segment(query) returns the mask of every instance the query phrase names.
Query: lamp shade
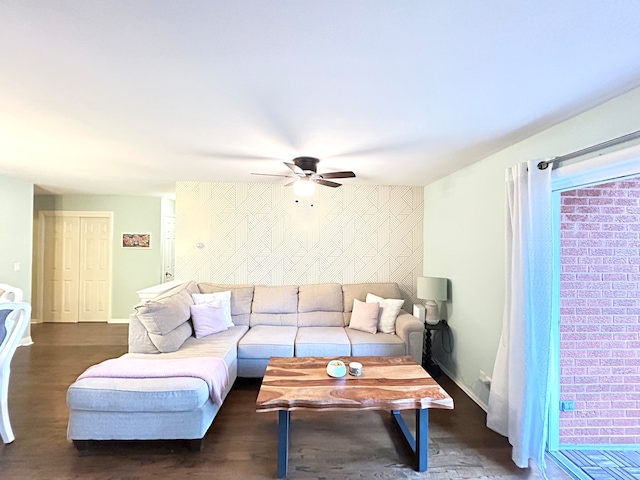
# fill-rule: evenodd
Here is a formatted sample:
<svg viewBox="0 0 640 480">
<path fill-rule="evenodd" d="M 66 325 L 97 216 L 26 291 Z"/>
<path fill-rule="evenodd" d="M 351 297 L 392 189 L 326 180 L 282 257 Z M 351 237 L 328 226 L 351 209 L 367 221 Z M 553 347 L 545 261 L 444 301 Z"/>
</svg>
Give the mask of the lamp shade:
<svg viewBox="0 0 640 480">
<path fill-rule="evenodd" d="M 447 278 L 431 277 L 417 277 L 417 296 L 419 299 L 428 300 L 444 301 L 448 299 L 447 292 Z"/>
</svg>

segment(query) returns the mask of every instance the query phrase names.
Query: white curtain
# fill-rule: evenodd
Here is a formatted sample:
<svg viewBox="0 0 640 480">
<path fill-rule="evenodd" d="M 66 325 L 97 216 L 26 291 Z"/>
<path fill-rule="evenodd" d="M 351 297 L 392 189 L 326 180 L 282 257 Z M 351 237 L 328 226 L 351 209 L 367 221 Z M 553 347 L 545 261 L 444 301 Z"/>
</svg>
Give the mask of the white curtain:
<svg viewBox="0 0 640 480">
<path fill-rule="evenodd" d="M 536 160 L 509 167 L 506 172 L 506 291 L 502 333 L 495 363 L 488 407 L 487 426 L 508 438 L 513 447 L 512 460 L 521 468 L 528 468 L 530 458 L 543 470 L 548 428 L 551 337 L 553 249 L 551 202 L 551 167 L 539 171 Z"/>
</svg>

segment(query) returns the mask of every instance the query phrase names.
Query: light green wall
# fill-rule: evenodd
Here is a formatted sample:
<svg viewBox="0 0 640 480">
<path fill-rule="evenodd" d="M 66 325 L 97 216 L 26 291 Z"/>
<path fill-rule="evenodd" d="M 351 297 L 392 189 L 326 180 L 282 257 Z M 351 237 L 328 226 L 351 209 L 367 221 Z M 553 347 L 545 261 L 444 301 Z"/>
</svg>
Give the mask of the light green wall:
<svg viewBox="0 0 640 480">
<path fill-rule="evenodd" d="M 32 183 L 0 176 L 0 250 L 2 254 L 0 258 L 0 283 L 7 283 L 20 288 L 24 291 L 24 301 L 31 301 L 32 249 L 32 229 L 33 187 Z M 20 263 L 20 270 L 16 272 L 13 267 L 15 263 Z"/>
<path fill-rule="evenodd" d="M 505 208 L 504 172 L 508 165 L 538 158 L 553 157 L 581 149 L 640 129 L 640 88 L 557 125 L 425 187 L 424 275 L 444 277 L 451 279 L 452 295 L 445 308 L 453 336 L 453 351 L 449 356 L 441 347 L 438 338 L 435 343 L 436 357 L 448 373 L 480 403 L 486 405 L 489 390 L 477 380 L 481 369 L 491 377 L 501 331 L 504 296 L 504 271 L 505 267 L 504 224 Z"/>
<path fill-rule="evenodd" d="M 162 279 L 162 261 L 161 228 L 162 202 L 161 197 L 90 195 L 63 195 L 59 196 L 39 195 L 35 197 L 35 216 L 37 220 L 39 210 L 94 211 L 113 211 L 113 240 L 112 261 L 113 275 L 112 298 L 112 319 L 127 319 L 139 300 L 135 291 L 160 283 Z M 121 244 L 121 233 L 151 233 L 151 249 L 122 249 Z"/>
<path fill-rule="evenodd" d="M 32 294 L 31 290 L 32 278 L 32 233 L 33 187 L 32 183 L 0 176 L 0 250 L 2 254 L 0 258 L 0 283 L 6 283 L 21 288 L 24 294 L 24 301 L 31 302 Z M 30 328 L 28 327 L 24 335 L 27 342 L 30 337 Z M 14 271 L 14 263 L 20 263 L 19 271 Z"/>
</svg>

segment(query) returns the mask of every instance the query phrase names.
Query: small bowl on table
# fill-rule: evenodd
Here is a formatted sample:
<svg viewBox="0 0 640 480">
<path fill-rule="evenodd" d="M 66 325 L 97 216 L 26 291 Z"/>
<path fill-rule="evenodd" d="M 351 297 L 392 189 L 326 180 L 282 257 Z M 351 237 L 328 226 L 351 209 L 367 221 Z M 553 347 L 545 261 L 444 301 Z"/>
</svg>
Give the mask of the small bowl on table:
<svg viewBox="0 0 640 480">
<path fill-rule="evenodd" d="M 327 365 L 326 371 L 329 376 L 337 378 L 344 377 L 347 372 L 346 366 L 343 361 L 339 360 L 331 360 Z"/>
</svg>

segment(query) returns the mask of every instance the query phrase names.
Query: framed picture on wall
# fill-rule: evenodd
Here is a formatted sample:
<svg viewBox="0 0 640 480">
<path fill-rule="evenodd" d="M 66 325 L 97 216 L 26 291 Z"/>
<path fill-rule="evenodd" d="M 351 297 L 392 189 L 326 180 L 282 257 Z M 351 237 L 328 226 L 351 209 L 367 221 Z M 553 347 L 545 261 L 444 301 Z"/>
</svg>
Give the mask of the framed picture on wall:
<svg viewBox="0 0 640 480">
<path fill-rule="evenodd" d="M 146 233 L 144 234 L 122 233 L 122 242 L 121 246 L 124 248 L 150 248 L 150 234 Z"/>
</svg>

